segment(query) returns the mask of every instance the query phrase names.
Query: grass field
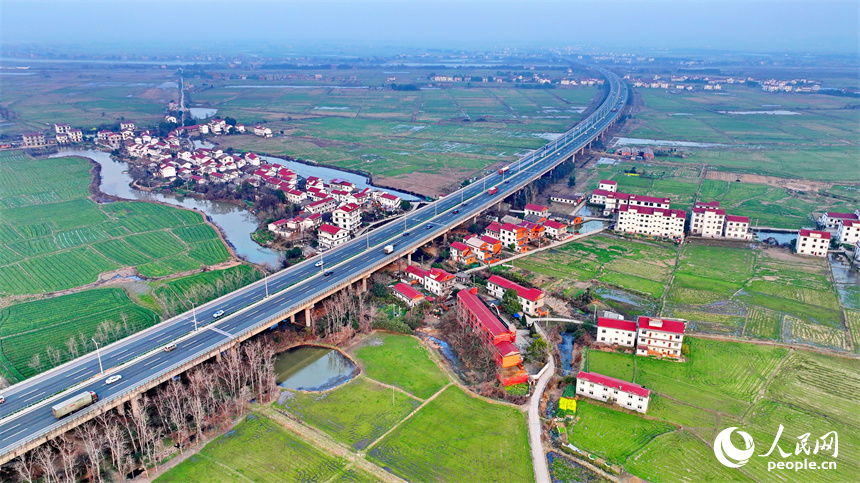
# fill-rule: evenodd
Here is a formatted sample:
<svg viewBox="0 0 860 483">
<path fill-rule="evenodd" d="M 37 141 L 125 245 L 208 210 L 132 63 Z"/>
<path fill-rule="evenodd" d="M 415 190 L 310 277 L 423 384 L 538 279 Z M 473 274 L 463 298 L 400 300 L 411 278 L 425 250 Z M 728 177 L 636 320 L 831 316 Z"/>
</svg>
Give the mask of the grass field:
<svg viewBox="0 0 860 483">
<path fill-rule="evenodd" d="M 577 405 L 585 408 L 580 421 L 568 432 L 571 444 L 602 456 L 615 455 L 616 460 L 634 475 L 653 481 L 792 481 L 800 477 L 812 482 L 849 481 L 860 469 L 857 406 L 856 394 L 860 393 L 860 361 L 810 352 L 739 343 L 687 338 L 691 353 L 689 362 L 677 363 L 647 358 L 635 358 L 635 377 L 626 379 L 646 386 L 653 392 L 647 419 L 590 401 Z M 710 446 L 718 432 L 728 427 L 737 427 L 753 436 L 757 455 L 767 453 L 781 424 L 785 428 L 778 445 L 785 451 L 793 454 L 798 437 L 810 432 L 809 443 L 831 431 L 837 431 L 840 443 L 837 469 L 831 472 L 777 470 L 768 472 L 767 463 L 783 460 L 775 453 L 769 458 L 753 457 L 742 471 L 729 471 L 717 462 Z M 589 371 L 608 373 L 633 359 L 632 355 L 588 351 Z M 634 435 L 619 437 L 644 424 L 655 424 L 654 418 L 676 425 L 645 444 Z M 832 451 L 798 456 L 818 462 L 834 460 Z M 589 429 L 622 427 L 611 432 L 596 429 L 585 433 L 575 428 L 586 421 Z M 593 415 L 592 407 L 601 408 L 600 418 Z M 612 436 L 599 438 L 603 432 Z"/>
<path fill-rule="evenodd" d="M 494 481 L 499 479 L 514 482 L 534 481 L 529 453 L 525 419 L 518 409 L 488 403 L 465 394 L 461 389 L 453 385 L 368 451 L 369 457 L 404 478 L 413 481 Z"/>
<path fill-rule="evenodd" d="M 214 230 L 196 213 L 156 204 L 121 202 L 99 205 L 88 199 L 91 165 L 81 158 L 53 158 L 31 161 L 7 158 L 2 161 L 0 181 L 6 188 L 0 196 L 0 249 L 4 254 L 0 262 L 0 295 L 20 295 L 63 290 L 94 282 L 99 274 L 126 266 L 135 266 L 143 276 L 157 277 L 199 268 L 203 265 L 212 265 L 230 259 L 229 254 Z"/>
<path fill-rule="evenodd" d="M 99 325 L 106 321 L 118 325 L 121 330 L 104 332 L 100 343 L 105 344 L 157 323 L 160 315 L 151 310 L 135 305 L 123 290 L 112 288 L 89 290 L 69 295 L 12 305 L 0 309 L 0 370 L 8 381 L 19 381 L 38 373 L 43 369 L 72 359 L 76 352 L 82 354 L 95 350 L 90 338 L 99 331 Z M 59 350 L 59 360 L 53 363 L 45 352 L 49 347 Z M 38 365 L 30 366 L 32 357 L 38 353 L 42 362 Z"/>
<path fill-rule="evenodd" d="M 327 481 L 331 478 L 339 476 L 347 481 L 352 479 L 345 472 L 346 461 L 329 455 L 300 439 L 291 432 L 266 417 L 251 414 L 226 434 L 221 436 L 201 449 L 198 455 L 191 457 L 154 480 L 160 482 L 236 482 L 241 481 L 268 482 L 295 481 Z"/>
<path fill-rule="evenodd" d="M 288 391 L 288 396 L 284 398 L 283 408 L 293 414 L 301 420 L 325 432 L 337 440 L 347 444 L 356 450 L 363 450 L 404 418 L 420 404 L 416 399 L 380 385 L 364 376 L 360 376 L 347 384 L 322 394 L 317 394 Z"/>
<path fill-rule="evenodd" d="M 369 378 L 398 387 L 422 399 L 428 398 L 449 382 L 446 376 L 430 358 L 426 349 L 422 347 L 418 340 L 413 337 L 401 335 L 379 333 L 361 347 L 354 351 L 355 356 L 361 364 Z"/>
</svg>

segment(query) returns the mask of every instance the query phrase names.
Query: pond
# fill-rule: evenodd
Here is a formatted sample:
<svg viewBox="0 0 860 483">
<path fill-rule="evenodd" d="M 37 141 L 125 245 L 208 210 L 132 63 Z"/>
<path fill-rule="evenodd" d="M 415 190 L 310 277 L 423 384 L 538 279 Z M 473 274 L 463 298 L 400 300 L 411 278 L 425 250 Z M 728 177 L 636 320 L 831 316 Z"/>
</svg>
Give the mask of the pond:
<svg viewBox="0 0 860 483">
<path fill-rule="evenodd" d="M 794 241 L 797 237 L 797 233 L 783 232 L 769 231 L 765 231 L 755 231 L 756 239 L 760 241 L 764 241 L 769 239 L 773 239 L 780 246 L 786 246 L 790 244 L 793 239 Z"/>
<path fill-rule="evenodd" d="M 71 156 L 82 156 L 93 160 L 101 166 L 101 191 L 106 194 L 129 200 L 158 201 L 190 209 L 196 209 L 205 213 L 223 232 L 228 242 L 239 256 L 253 263 L 278 266 L 283 256 L 279 252 L 262 247 L 252 240 L 250 236 L 258 227 L 258 220 L 245 208 L 229 203 L 140 191 L 130 187 L 133 178 L 125 171 L 129 168 L 127 163 L 114 161 L 108 153 L 90 149 L 64 149 L 50 157 Z"/>
<path fill-rule="evenodd" d="M 218 109 L 212 108 L 190 107 L 188 110 L 192 118 L 196 120 L 200 120 L 209 118 L 215 115 L 218 111 Z"/>
<path fill-rule="evenodd" d="M 570 332 L 565 332 L 561 334 L 562 340 L 558 347 L 561 360 L 562 374 L 564 376 L 570 375 L 572 368 L 572 356 L 574 337 L 574 333 Z"/>
<path fill-rule="evenodd" d="M 835 287 L 839 296 L 840 300 L 845 307 L 851 308 L 856 310 L 860 309 L 860 275 L 857 270 L 850 266 L 847 261 L 843 261 L 843 257 L 837 256 L 829 253 L 828 258 L 831 268 Z"/>
<path fill-rule="evenodd" d="M 324 347 L 310 346 L 300 346 L 277 355 L 275 363 L 275 371 L 277 375 L 277 382 L 281 387 L 294 390 L 319 391 L 330 389 L 346 383 L 358 374 L 357 366 L 348 358 L 338 351 Z"/>
</svg>

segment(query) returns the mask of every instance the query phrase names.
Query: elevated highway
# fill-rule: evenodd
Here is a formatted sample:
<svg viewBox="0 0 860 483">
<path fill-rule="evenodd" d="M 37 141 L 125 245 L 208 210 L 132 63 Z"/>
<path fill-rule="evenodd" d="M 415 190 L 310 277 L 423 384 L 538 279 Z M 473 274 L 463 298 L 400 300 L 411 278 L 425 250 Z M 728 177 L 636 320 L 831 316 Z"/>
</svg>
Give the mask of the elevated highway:
<svg viewBox="0 0 860 483">
<path fill-rule="evenodd" d="M 514 193 L 587 147 L 617 120 L 628 96 L 627 86 L 613 73 L 598 69 L 608 82 L 607 95 L 595 111 L 557 139 L 517 160 L 504 175 L 494 173 L 403 217 L 309 260 L 303 262 L 103 348 L 99 351 L 106 373 L 101 375 L 97 353 L 91 353 L 8 388 L 2 393 L 6 400 L 0 407 L 0 463 L 8 461 L 52 438 L 115 407 L 122 410 L 127 401 L 135 412 L 139 394 L 227 350 L 233 350 L 242 341 L 268 329 L 283 320 L 306 321 L 314 304 L 338 291 L 356 284 L 364 285 L 373 272 L 411 254 L 425 243 L 476 217 L 479 213 Z M 96 391 L 100 401 L 60 420 L 55 419 L 50 408 L 58 401 L 84 391 Z M 111 385 L 104 384 L 105 378 L 111 373 L 122 373 L 122 381 Z M 385 254 L 381 247 L 390 244 L 396 246 L 393 253 Z M 176 350 L 165 352 L 163 346 L 176 343 Z M 490 196 L 488 189 L 498 186 L 498 192 Z M 213 313 L 224 310 L 225 315 L 216 319 Z M 323 267 L 315 266 L 322 259 Z"/>
</svg>

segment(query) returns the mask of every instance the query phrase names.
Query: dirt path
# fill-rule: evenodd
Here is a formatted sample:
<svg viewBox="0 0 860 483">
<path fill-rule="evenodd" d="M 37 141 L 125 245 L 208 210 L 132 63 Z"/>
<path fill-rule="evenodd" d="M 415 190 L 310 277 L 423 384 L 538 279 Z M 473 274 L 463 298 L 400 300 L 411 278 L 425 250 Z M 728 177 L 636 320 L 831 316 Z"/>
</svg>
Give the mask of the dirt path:
<svg viewBox="0 0 860 483">
<path fill-rule="evenodd" d="M 405 481 L 374 464 L 366 460 L 363 454 L 356 454 L 344 445 L 318 430 L 310 427 L 301 422 L 270 407 L 261 408 L 260 413 L 295 433 L 304 439 L 314 444 L 328 454 L 337 456 L 345 459 L 360 469 L 372 475 L 381 481 L 393 483 L 400 483 Z"/>
<path fill-rule="evenodd" d="M 411 412 L 411 413 L 401 420 L 378 438 L 369 444 L 366 448 L 371 448 L 388 435 L 407 421 L 414 415 L 418 413 L 421 409 L 434 400 L 443 392 L 448 388 L 453 385 L 453 381 L 443 387 Z"/>
<path fill-rule="evenodd" d="M 792 348 L 779 362 L 775 368 L 771 372 L 752 403 L 744 412 L 740 418 L 745 421 L 749 412 L 755 405 L 759 401 L 763 398 L 766 391 L 774 378 L 779 372 L 786 360 L 788 360 L 795 351 L 796 350 Z"/>
</svg>

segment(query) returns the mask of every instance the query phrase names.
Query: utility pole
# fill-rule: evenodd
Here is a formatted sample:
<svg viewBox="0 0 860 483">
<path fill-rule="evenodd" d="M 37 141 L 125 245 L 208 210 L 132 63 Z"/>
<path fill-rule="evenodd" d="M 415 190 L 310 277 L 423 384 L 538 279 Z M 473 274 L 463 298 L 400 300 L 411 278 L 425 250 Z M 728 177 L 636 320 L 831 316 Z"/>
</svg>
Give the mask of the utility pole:
<svg viewBox="0 0 860 483">
<path fill-rule="evenodd" d="M 97 341 L 93 338 L 90 339 L 95 343 L 96 347 L 98 361 L 99 363 L 100 372 L 98 373 L 102 374 L 104 372 L 103 369 L 102 362 L 100 356 L 100 352 L 99 347 Z"/>
<path fill-rule="evenodd" d="M 196 316 L 196 312 L 195 305 L 189 298 L 188 302 L 192 304 L 192 311 L 194 324 L 195 328 L 195 333 L 198 329 L 197 321 Z"/>
</svg>

